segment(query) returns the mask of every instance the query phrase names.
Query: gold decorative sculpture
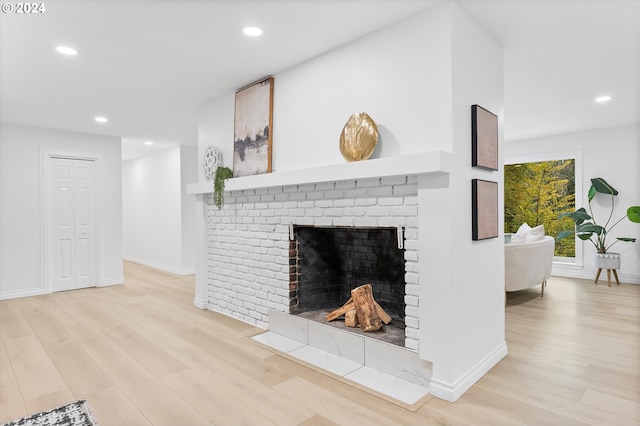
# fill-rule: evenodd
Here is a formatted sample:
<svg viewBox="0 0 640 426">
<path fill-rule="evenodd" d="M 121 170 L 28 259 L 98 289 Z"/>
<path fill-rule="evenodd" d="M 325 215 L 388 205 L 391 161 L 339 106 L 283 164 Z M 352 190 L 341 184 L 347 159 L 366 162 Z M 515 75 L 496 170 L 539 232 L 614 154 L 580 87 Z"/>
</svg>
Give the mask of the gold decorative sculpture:
<svg viewBox="0 0 640 426">
<path fill-rule="evenodd" d="M 378 141 L 378 130 L 374 121 L 367 113 L 361 112 L 362 113 L 352 114 L 344 126 L 340 136 L 340 152 L 345 159 L 350 162 L 369 159 L 375 148 Z"/>
</svg>

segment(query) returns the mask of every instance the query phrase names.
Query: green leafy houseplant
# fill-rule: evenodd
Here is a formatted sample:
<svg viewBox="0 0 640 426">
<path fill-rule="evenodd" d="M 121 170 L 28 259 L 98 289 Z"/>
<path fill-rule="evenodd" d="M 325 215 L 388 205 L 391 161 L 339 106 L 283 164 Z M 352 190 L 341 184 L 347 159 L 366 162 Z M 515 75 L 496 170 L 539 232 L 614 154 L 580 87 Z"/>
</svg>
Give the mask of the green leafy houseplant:
<svg viewBox="0 0 640 426">
<path fill-rule="evenodd" d="M 224 204 L 224 195 L 225 183 L 226 179 L 233 177 L 233 172 L 227 167 L 221 166 L 216 169 L 214 180 L 214 203 L 220 210 Z"/>
<path fill-rule="evenodd" d="M 617 237 L 615 241 L 608 243 L 607 238 L 612 229 L 626 218 L 635 223 L 640 223 L 640 206 L 632 206 L 628 208 L 625 215 L 618 220 L 612 223 L 614 208 L 614 197 L 618 196 L 618 191 L 610 185 L 602 178 L 594 178 L 588 193 L 588 203 L 589 213 L 583 207 L 575 211 L 561 214 L 558 218 L 569 217 L 575 222 L 575 229 L 562 231 L 558 235 L 558 240 L 574 234 L 584 241 L 590 241 L 595 247 L 598 253 L 606 253 L 615 244 L 619 241 L 631 242 L 635 242 L 637 238 L 623 237 Z M 591 203 L 596 194 L 602 194 L 610 196 L 611 202 L 610 212 L 606 222 L 602 225 L 597 223 L 592 210 Z"/>
</svg>

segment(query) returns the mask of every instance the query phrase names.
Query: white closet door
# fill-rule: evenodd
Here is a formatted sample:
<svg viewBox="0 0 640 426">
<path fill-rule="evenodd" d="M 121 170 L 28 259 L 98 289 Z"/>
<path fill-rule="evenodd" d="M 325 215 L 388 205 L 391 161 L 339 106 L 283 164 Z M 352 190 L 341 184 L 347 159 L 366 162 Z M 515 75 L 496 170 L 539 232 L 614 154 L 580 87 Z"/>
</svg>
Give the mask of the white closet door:
<svg viewBox="0 0 640 426">
<path fill-rule="evenodd" d="M 97 215 L 95 161 L 63 158 L 50 158 L 50 188 L 49 193 L 51 210 L 50 225 L 52 239 L 51 244 L 51 282 L 53 291 L 61 291 L 89 287 L 97 285 L 96 215 Z"/>
</svg>

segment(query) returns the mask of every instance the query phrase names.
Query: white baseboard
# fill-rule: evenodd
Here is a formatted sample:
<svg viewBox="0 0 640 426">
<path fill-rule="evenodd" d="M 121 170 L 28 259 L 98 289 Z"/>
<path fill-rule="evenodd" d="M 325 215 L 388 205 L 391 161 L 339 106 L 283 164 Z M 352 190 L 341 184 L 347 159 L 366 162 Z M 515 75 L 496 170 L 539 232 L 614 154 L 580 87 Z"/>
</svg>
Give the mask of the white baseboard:
<svg viewBox="0 0 640 426">
<path fill-rule="evenodd" d="M 124 260 L 129 261 L 160 270 L 178 275 L 190 275 L 195 274 L 195 269 L 182 269 L 174 267 L 161 264 L 153 261 L 142 259 L 137 258 L 129 256 L 124 256 Z"/>
<path fill-rule="evenodd" d="M 595 279 L 596 271 L 584 271 L 571 268 L 562 268 L 564 267 L 554 265 L 552 272 L 552 276 L 555 276 L 569 278 L 584 279 L 594 281 Z M 619 282 L 627 284 L 640 284 L 640 276 L 625 274 L 618 272 Z M 607 279 L 606 271 L 603 271 L 599 278 L 598 284 L 602 284 L 603 280 L 606 285 Z M 611 280 L 614 280 L 613 275 Z"/>
<path fill-rule="evenodd" d="M 194 298 L 194 306 L 200 309 L 209 309 L 207 300 L 200 299 L 196 298 Z"/>
<path fill-rule="evenodd" d="M 503 342 L 482 360 L 453 383 L 446 383 L 433 378 L 430 380 L 429 390 L 432 395 L 436 397 L 450 402 L 454 402 L 461 396 L 485 374 L 503 358 L 507 355 L 507 349 L 506 342 Z"/>
<path fill-rule="evenodd" d="M 27 297 L 51 294 L 52 292 L 48 290 L 43 287 L 32 289 L 22 290 L 11 292 L 0 293 L 0 300 L 4 300 Z M 96 285 L 95 287 L 104 287 L 114 285 L 124 284 L 124 278 L 122 275 L 121 277 L 106 279 L 101 283 Z"/>
<path fill-rule="evenodd" d="M 106 279 L 97 287 L 103 287 L 115 285 L 120 285 L 125 283 L 124 276 L 116 278 Z"/>
<path fill-rule="evenodd" d="M 0 300 L 7 300 L 11 299 L 42 295 L 49 294 L 50 292 L 41 287 L 41 288 L 32 289 L 1 293 L 0 294 Z"/>
<path fill-rule="evenodd" d="M 212 311 L 229 317 L 236 320 L 243 322 L 252 326 L 262 328 L 266 330 L 268 328 L 257 325 L 257 321 L 253 319 L 251 321 L 235 316 L 233 312 L 226 310 L 220 308 L 210 303 L 207 303 L 205 308 Z"/>
</svg>

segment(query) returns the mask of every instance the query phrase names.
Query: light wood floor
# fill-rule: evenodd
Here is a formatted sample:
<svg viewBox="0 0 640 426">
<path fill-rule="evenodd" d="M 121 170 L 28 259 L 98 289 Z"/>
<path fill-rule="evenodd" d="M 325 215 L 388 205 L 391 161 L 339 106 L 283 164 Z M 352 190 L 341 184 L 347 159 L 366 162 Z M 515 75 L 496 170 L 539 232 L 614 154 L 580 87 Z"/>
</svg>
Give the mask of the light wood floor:
<svg viewBox="0 0 640 426">
<path fill-rule="evenodd" d="M 0 422 L 86 397 L 101 425 L 231 425 L 235 424 L 276 425 L 428 425 L 435 424 L 562 425 L 585 424 L 614 425 L 640 425 L 640 285 L 621 285 L 610 288 L 587 281 L 552 278 L 542 299 L 537 288 L 508 295 L 506 322 L 509 355 L 454 404 L 432 398 L 414 413 L 264 349 L 247 339 L 259 329 L 216 313 L 193 308 L 194 279 L 161 272 L 131 263 L 125 264 L 126 285 L 74 291 L 0 302 Z"/>
</svg>

